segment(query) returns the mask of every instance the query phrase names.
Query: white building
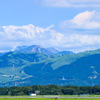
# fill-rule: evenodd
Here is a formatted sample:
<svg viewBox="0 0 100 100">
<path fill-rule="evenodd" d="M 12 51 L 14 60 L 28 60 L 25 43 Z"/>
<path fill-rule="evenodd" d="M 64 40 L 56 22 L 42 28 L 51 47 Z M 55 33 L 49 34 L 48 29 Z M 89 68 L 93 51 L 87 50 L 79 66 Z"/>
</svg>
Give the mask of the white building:
<svg viewBox="0 0 100 100">
<path fill-rule="evenodd" d="M 34 93 L 32 94 L 29 95 L 31 96 L 36 96 L 36 94 Z"/>
</svg>

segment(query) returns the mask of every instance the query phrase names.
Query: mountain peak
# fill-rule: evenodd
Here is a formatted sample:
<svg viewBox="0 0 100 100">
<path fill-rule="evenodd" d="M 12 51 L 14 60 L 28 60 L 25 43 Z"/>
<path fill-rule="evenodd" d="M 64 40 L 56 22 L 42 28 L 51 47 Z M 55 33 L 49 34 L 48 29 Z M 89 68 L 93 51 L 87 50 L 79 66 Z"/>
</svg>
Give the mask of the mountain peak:
<svg viewBox="0 0 100 100">
<path fill-rule="evenodd" d="M 49 54 L 53 54 L 51 52 L 38 45 L 32 45 L 30 46 L 20 46 L 16 47 L 15 51 L 17 52 L 30 53 L 40 53 Z"/>
</svg>

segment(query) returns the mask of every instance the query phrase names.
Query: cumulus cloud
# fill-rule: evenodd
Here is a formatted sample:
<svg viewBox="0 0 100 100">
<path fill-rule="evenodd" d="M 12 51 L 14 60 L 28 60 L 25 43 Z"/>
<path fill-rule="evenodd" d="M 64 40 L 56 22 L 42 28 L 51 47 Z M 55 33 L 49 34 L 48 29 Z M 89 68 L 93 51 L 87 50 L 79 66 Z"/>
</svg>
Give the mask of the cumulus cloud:
<svg viewBox="0 0 100 100">
<path fill-rule="evenodd" d="M 18 26 L 11 25 L 9 26 L 4 26 L 0 27 L 0 36 L 1 48 L 6 49 L 14 48 L 15 47 L 18 45 L 33 45 L 31 44 L 41 45 L 46 47 L 46 46 L 54 44 L 51 42 L 54 42 L 56 40 L 57 42 L 60 41 L 60 37 L 63 35 L 53 30 L 50 29 L 54 26 L 52 25 L 46 28 L 42 28 L 38 26 L 35 26 L 31 24 L 30 25 Z M 7 45 L 9 45 L 9 48 L 8 47 Z"/>
<path fill-rule="evenodd" d="M 94 46 L 95 46 L 95 45 L 99 47 L 100 45 L 100 35 L 90 35 L 74 34 L 66 34 L 60 33 L 52 29 L 50 29 L 54 26 L 52 25 L 46 28 L 42 28 L 38 26 L 35 26 L 31 24 L 30 25 L 18 26 L 11 25 L 9 26 L 4 26 L 0 27 L 0 51 L 3 50 L 10 50 L 16 47 L 16 46 L 27 45 L 40 45 L 44 47 L 54 47 L 59 49 L 60 48 L 68 50 L 70 49 L 70 50 L 74 48 L 80 48 L 83 47 L 90 46 L 88 47 Z M 77 49 L 77 53 L 79 50 Z"/>
<path fill-rule="evenodd" d="M 98 0 L 42 0 L 42 4 L 47 6 L 56 7 L 100 7 L 100 1 Z"/>
<path fill-rule="evenodd" d="M 73 19 L 65 21 L 62 22 L 61 25 L 63 27 L 75 28 L 88 29 L 99 29 L 100 27 L 100 18 L 99 20 L 97 16 L 100 16 L 100 14 L 98 14 L 94 11 L 86 11 L 81 13 L 80 13 L 73 18 Z"/>
</svg>

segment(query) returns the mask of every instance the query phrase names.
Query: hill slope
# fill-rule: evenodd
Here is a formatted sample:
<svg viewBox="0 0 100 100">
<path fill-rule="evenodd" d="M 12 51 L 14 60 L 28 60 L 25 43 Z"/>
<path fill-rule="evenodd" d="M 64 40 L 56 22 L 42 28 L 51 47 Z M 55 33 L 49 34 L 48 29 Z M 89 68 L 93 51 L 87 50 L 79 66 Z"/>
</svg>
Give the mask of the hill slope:
<svg viewBox="0 0 100 100">
<path fill-rule="evenodd" d="M 53 54 L 52 55 L 38 52 L 29 52 L 29 53 L 25 51 L 25 52 L 16 52 L 17 51 L 7 53 L 1 56 L 0 59 L 0 86 L 11 86 L 18 85 L 16 86 L 23 85 L 31 85 L 35 84 L 42 85 L 54 84 L 61 85 L 86 85 L 84 86 L 91 85 L 100 85 L 100 75 L 99 77 L 100 71 L 100 59 L 100 50 L 98 49 L 99 50 L 88 51 L 76 54 L 71 53 L 71 54 L 66 53 L 57 55 Z"/>
</svg>

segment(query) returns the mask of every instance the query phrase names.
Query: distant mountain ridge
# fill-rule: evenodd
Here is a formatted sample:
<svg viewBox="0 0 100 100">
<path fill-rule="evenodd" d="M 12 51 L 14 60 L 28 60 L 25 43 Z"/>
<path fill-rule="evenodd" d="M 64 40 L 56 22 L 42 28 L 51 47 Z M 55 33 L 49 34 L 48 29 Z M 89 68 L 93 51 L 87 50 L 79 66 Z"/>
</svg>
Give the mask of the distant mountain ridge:
<svg viewBox="0 0 100 100">
<path fill-rule="evenodd" d="M 60 54 L 64 55 L 65 54 L 76 54 L 71 51 L 60 51 L 57 53 L 55 53 L 59 55 Z"/>
<path fill-rule="evenodd" d="M 50 54 L 51 54 L 53 53 L 49 51 L 38 45 L 32 45 L 30 46 L 21 46 L 16 48 L 15 51 L 17 52 L 30 53 L 34 53 L 32 52 L 37 53 Z"/>
<path fill-rule="evenodd" d="M 0 56 L 0 87 L 5 86 L 14 86 L 35 85 L 46 85 L 50 84 L 65 85 L 70 85 L 87 86 L 100 85 L 100 49 L 82 52 L 76 54 L 70 51 L 61 51 L 54 49 L 56 48 L 51 48 L 47 49 L 37 45 L 33 45 L 31 46 L 25 46 L 17 47 L 14 51 L 10 52 L 7 53 Z"/>
<path fill-rule="evenodd" d="M 44 48 L 38 45 L 33 45 L 29 46 L 20 46 L 16 47 L 14 51 L 18 52 L 29 53 L 33 53 L 33 52 L 37 53 L 50 54 L 59 54 L 57 55 L 62 54 L 73 54 L 73 52 L 69 51 L 60 51 L 56 49 L 51 47 L 52 48 Z"/>
<path fill-rule="evenodd" d="M 50 48 L 46 48 L 47 50 L 55 54 L 59 52 L 60 52 L 60 51 L 52 47 Z"/>
<path fill-rule="evenodd" d="M 28 47 L 30 46 L 18 46 L 13 50 L 15 51 L 19 51 L 27 48 Z"/>
</svg>

